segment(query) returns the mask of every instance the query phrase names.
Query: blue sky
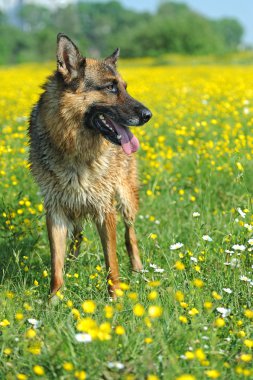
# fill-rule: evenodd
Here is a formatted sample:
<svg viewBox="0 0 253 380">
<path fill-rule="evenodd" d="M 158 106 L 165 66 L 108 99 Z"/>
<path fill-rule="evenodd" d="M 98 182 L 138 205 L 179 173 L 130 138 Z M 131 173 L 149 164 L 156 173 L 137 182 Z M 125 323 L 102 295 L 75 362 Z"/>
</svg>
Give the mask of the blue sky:
<svg viewBox="0 0 253 380">
<path fill-rule="evenodd" d="M 183 0 L 179 2 L 183 2 L 187 4 L 192 8 L 202 14 L 208 16 L 212 18 L 231 17 L 237 18 L 243 26 L 245 31 L 244 37 L 244 41 L 249 44 L 253 45 L 253 0 Z M 149 0 L 145 1 L 139 0 L 121 0 L 122 3 L 129 8 L 132 8 L 140 10 L 155 10 L 158 4 L 159 4 L 159 0 Z"/>
</svg>

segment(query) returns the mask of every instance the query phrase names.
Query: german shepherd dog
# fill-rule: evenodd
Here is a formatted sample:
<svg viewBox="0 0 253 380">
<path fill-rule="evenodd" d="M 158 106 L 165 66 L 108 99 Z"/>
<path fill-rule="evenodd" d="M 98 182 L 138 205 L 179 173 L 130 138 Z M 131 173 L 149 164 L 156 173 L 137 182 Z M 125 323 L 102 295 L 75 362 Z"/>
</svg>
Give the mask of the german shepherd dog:
<svg viewBox="0 0 253 380">
<path fill-rule="evenodd" d="M 108 285 L 111 296 L 116 298 L 115 290 L 119 287 L 119 275 L 116 251 L 116 199 L 122 213 L 125 225 L 125 238 L 127 250 L 133 271 L 140 271 L 142 267 L 134 227 L 134 223 L 138 207 L 138 187 L 136 161 L 133 154 L 139 147 L 138 139 L 130 131 L 129 126 L 141 126 L 153 116 L 147 108 L 128 94 L 126 90 L 126 83 L 117 71 L 116 65 L 120 49 L 116 49 L 112 55 L 103 60 L 84 58 L 69 37 L 61 33 L 57 37 L 57 69 L 43 86 L 44 91 L 31 113 L 29 130 L 30 144 L 30 161 L 32 173 L 38 183 L 43 196 L 46 213 L 46 220 L 51 253 L 51 297 L 63 286 L 63 272 L 67 233 L 71 234 L 73 240 L 70 249 L 72 257 L 78 255 L 82 238 L 82 223 L 84 218 L 91 218 L 96 224 L 102 243 L 108 275 Z"/>
</svg>

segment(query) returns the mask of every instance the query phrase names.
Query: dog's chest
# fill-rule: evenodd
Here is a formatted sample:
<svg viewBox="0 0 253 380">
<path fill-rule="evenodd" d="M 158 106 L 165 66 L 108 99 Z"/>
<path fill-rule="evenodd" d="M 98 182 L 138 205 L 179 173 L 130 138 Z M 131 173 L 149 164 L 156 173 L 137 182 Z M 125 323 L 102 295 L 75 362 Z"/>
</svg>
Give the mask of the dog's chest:
<svg viewBox="0 0 253 380">
<path fill-rule="evenodd" d="M 104 214 L 111 205 L 115 187 L 115 178 L 111 175 L 110 170 L 109 163 L 104 159 L 90 165 L 85 164 L 81 165 L 69 165 L 62 174 L 60 179 L 62 191 L 60 198 L 60 202 L 62 206 L 68 213 L 73 214 L 73 217 L 85 216 L 86 214 L 99 215 Z"/>
</svg>

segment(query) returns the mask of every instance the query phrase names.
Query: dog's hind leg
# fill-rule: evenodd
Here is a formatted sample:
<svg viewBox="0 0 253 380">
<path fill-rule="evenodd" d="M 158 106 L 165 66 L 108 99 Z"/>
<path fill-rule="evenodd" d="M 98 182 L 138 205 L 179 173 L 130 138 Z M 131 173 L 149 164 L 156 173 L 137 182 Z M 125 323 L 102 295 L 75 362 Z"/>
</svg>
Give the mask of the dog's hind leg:
<svg viewBox="0 0 253 380">
<path fill-rule="evenodd" d="M 116 298 L 115 290 L 119 287 L 119 273 L 117 256 L 116 251 L 116 215 L 115 211 L 110 213 L 106 214 L 104 219 L 102 223 L 97 223 L 98 230 L 101 240 L 105 257 L 106 267 L 108 274 L 108 286 L 109 292 L 114 299 Z"/>
<path fill-rule="evenodd" d="M 138 197 L 138 186 L 134 182 L 118 188 L 117 191 L 118 193 L 120 206 L 122 213 L 125 225 L 125 241 L 126 247 L 130 260 L 132 270 L 138 272 L 142 270 L 143 268 L 139 253 L 136 235 L 134 225 L 135 220 L 138 209 L 139 198 Z"/>
<path fill-rule="evenodd" d="M 76 225 L 74 228 L 71 245 L 70 244 L 70 248 L 69 259 L 78 257 L 79 253 L 80 253 L 80 249 L 82 241 L 82 236 L 83 238 L 82 231 L 82 226 L 80 225 Z"/>
<path fill-rule="evenodd" d="M 54 296 L 57 291 L 62 287 L 63 283 L 63 271 L 66 248 L 67 228 L 67 224 L 60 220 L 57 223 L 56 218 L 52 218 L 48 213 L 46 218 L 47 224 L 48 235 L 50 244 L 51 258 L 51 296 Z"/>
</svg>

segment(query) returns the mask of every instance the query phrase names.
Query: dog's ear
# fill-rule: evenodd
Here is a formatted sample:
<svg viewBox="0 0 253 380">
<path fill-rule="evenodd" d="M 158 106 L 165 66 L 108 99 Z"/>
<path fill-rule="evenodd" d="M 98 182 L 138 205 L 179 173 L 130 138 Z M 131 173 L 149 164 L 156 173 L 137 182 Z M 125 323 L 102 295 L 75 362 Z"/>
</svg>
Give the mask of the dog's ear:
<svg viewBox="0 0 253 380">
<path fill-rule="evenodd" d="M 57 69 L 62 75 L 65 81 L 68 83 L 75 79 L 79 77 L 80 73 L 81 64 L 84 63 L 84 60 L 75 44 L 73 43 L 69 37 L 62 33 L 57 34 Z"/>
<path fill-rule="evenodd" d="M 118 48 L 111 54 L 113 55 L 108 56 L 105 60 L 105 62 L 113 65 L 116 66 L 120 53 L 120 49 Z"/>
</svg>

